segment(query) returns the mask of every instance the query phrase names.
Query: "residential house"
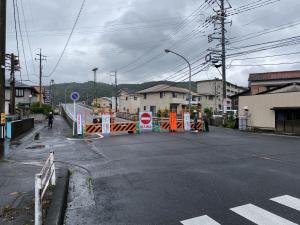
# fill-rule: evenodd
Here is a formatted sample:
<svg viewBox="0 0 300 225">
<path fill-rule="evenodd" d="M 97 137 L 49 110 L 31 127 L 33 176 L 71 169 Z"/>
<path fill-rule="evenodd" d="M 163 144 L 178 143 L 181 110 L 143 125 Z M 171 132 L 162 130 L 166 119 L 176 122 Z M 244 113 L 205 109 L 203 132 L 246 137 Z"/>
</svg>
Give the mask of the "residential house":
<svg viewBox="0 0 300 225">
<path fill-rule="evenodd" d="M 167 109 L 167 110 L 179 113 L 186 110 L 188 106 L 188 101 L 189 91 L 188 89 L 167 85 L 161 84 L 137 92 L 140 96 L 140 101 L 141 111 L 150 111 L 154 113 L 158 113 L 158 110 L 163 110 Z M 200 104 L 200 96 L 196 93 L 192 92 L 192 99 L 191 103 L 194 105 Z"/>
<path fill-rule="evenodd" d="M 300 134 L 300 71 L 285 71 L 283 72 L 257 73 L 249 75 L 249 91 L 246 93 L 241 93 L 238 97 L 238 101 L 239 115 L 248 117 L 248 127 L 255 129 L 266 129 L 280 132 Z"/>
<path fill-rule="evenodd" d="M 223 88 L 223 84 L 222 79 L 214 78 L 216 79 L 204 80 L 203 80 L 196 82 L 197 86 L 197 92 L 201 95 L 203 99 L 202 104 L 202 108 L 209 108 L 213 110 L 215 112 L 221 111 L 223 107 L 223 102 L 222 104 L 223 98 L 222 99 Z M 237 94 L 246 90 L 246 88 L 233 84 L 229 82 L 226 82 L 226 92 L 227 98 L 226 100 L 227 110 L 231 110 L 232 109 L 230 96 L 236 95 Z"/>
<path fill-rule="evenodd" d="M 35 89 L 34 87 L 30 86 L 20 82 L 16 81 L 15 86 L 15 104 L 17 108 L 21 110 L 26 111 L 29 109 L 31 103 L 36 102 L 37 100 L 38 93 Z M 5 83 L 5 113 L 8 114 L 10 113 L 10 84 L 8 80 L 6 80 Z"/>
<path fill-rule="evenodd" d="M 123 89 L 124 90 L 120 90 L 118 94 L 118 111 L 120 112 L 134 114 L 138 114 L 141 109 L 140 106 L 140 95 L 134 92 L 131 92 L 127 90 Z"/>
<path fill-rule="evenodd" d="M 99 109 L 103 112 L 107 112 L 111 111 L 112 107 L 112 98 L 108 97 L 99 97 L 101 98 L 93 99 L 92 104 L 94 107 L 101 108 Z"/>
</svg>

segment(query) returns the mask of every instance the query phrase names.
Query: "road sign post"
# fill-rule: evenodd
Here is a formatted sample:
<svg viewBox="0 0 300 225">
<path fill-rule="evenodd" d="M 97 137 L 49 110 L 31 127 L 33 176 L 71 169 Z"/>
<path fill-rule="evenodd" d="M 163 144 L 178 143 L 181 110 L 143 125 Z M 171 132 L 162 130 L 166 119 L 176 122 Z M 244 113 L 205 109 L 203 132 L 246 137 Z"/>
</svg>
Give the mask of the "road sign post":
<svg viewBox="0 0 300 225">
<path fill-rule="evenodd" d="M 185 112 L 184 115 L 184 130 L 186 131 L 190 131 L 191 130 L 190 117 L 190 113 L 189 112 Z"/>
<path fill-rule="evenodd" d="M 71 100 L 73 100 L 73 135 L 74 137 L 76 133 L 75 131 L 76 125 L 75 127 L 76 119 L 76 101 L 78 101 L 80 97 L 79 93 L 77 92 L 72 92 L 70 96 Z"/>
</svg>

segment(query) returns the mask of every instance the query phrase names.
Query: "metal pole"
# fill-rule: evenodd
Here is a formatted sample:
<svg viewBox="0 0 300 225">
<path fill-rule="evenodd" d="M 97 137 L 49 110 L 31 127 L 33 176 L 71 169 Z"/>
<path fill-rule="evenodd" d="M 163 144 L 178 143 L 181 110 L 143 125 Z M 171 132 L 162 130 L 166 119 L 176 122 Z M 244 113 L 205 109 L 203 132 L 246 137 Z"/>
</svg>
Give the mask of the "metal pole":
<svg viewBox="0 0 300 225">
<path fill-rule="evenodd" d="M 73 102 L 73 136 L 75 136 L 75 123 L 76 117 L 75 112 L 76 114 L 76 110 L 75 99 Z"/>
<path fill-rule="evenodd" d="M 178 53 L 175 52 L 168 49 L 165 49 L 165 52 L 168 53 L 170 52 L 180 57 L 185 61 L 187 62 L 189 69 L 189 99 L 188 103 L 189 101 L 188 106 L 189 104 L 188 108 L 189 106 L 189 113 L 191 110 L 191 95 L 192 97 L 191 90 L 191 65 L 189 61 L 183 56 Z"/>
<path fill-rule="evenodd" d="M 6 0 L 1 0 L 0 3 L 0 113 L 3 112 L 5 112 L 5 62 L 6 42 Z"/>
<path fill-rule="evenodd" d="M 39 107 L 41 107 L 42 103 L 42 57 L 41 50 L 40 48 L 39 61 L 39 93 L 40 91 L 39 96 Z"/>
<path fill-rule="evenodd" d="M 11 57 L 11 75 L 10 80 L 11 78 L 10 85 L 10 114 L 14 115 L 15 113 L 15 68 L 16 70 L 15 65 L 16 67 L 15 62 L 15 55 L 12 53 L 10 57 Z"/>
<path fill-rule="evenodd" d="M 41 195 L 41 174 L 36 174 L 35 177 L 35 223 L 33 224 L 37 225 L 41 225 L 42 223 L 42 213 L 41 198 L 40 193 Z"/>
<path fill-rule="evenodd" d="M 223 90 L 223 111 L 225 115 L 227 110 L 226 105 L 227 105 L 226 101 L 227 96 L 226 95 L 226 88 L 227 84 L 226 79 L 226 47 L 225 30 L 225 17 L 224 0 L 221 0 L 221 19 L 222 35 L 221 39 L 222 51 L 222 72 Z"/>
</svg>

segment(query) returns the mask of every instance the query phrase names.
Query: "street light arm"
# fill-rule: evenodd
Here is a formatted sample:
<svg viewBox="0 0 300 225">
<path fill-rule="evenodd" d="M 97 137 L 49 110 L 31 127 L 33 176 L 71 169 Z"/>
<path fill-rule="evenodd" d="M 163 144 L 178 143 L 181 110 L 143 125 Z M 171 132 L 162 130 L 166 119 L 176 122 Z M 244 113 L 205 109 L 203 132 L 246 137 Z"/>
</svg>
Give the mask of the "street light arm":
<svg viewBox="0 0 300 225">
<path fill-rule="evenodd" d="M 165 52 L 168 53 L 172 53 L 180 57 L 185 61 L 186 61 L 189 66 L 191 66 L 190 62 L 183 56 L 180 54 L 168 49 L 165 49 Z"/>
</svg>

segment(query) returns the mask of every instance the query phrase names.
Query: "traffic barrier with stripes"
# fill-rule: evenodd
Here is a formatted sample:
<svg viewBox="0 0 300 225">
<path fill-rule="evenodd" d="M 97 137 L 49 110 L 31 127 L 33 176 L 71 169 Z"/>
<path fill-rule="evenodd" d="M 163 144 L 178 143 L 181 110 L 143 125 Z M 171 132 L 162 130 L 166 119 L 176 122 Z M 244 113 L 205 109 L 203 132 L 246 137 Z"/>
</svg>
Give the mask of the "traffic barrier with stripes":
<svg viewBox="0 0 300 225">
<path fill-rule="evenodd" d="M 114 133 L 123 132 L 131 132 L 133 133 L 137 131 L 137 123 L 135 122 L 132 122 L 128 123 L 117 123 L 111 124 L 111 132 L 116 132 Z"/>
<path fill-rule="evenodd" d="M 196 128 L 195 126 L 195 123 L 191 123 L 191 127 L 192 129 L 203 130 L 203 123 L 204 122 L 201 121 L 197 122 Z"/>
<path fill-rule="evenodd" d="M 137 123 L 135 122 L 131 122 L 129 123 L 114 123 L 110 124 L 110 131 L 111 133 L 115 133 L 126 132 L 133 133 L 137 131 Z M 102 124 L 100 123 L 96 123 L 94 124 L 86 124 L 85 129 L 85 130 L 87 134 L 98 133 L 102 133 Z"/>
<path fill-rule="evenodd" d="M 102 124 L 100 123 L 96 124 L 87 124 L 85 125 L 85 129 L 86 133 L 90 134 L 93 133 L 102 133 Z"/>
</svg>

